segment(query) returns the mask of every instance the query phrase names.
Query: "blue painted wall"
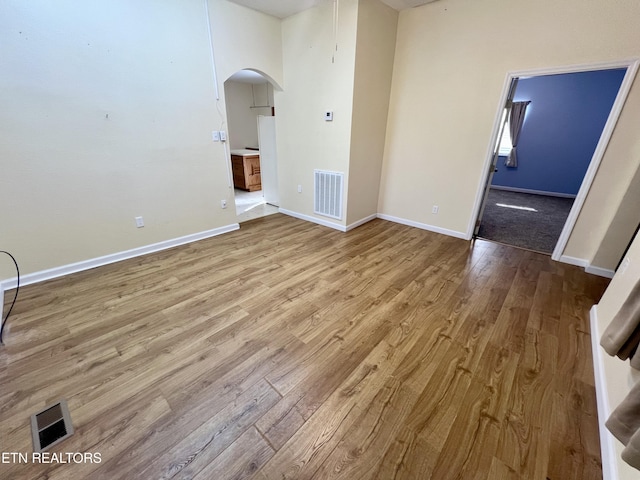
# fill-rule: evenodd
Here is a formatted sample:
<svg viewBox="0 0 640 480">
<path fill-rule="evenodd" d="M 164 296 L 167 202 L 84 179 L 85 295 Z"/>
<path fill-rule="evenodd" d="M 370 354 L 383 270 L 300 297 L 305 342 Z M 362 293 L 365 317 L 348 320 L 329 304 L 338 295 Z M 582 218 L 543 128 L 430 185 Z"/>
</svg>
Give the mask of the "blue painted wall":
<svg viewBox="0 0 640 480">
<path fill-rule="evenodd" d="M 527 110 L 518 146 L 518 168 L 508 168 L 504 166 L 504 156 L 499 160 L 492 184 L 497 185 L 569 194 L 577 194 L 627 69 L 607 70 L 535 77 L 519 80 L 514 101 L 532 101 Z"/>
</svg>

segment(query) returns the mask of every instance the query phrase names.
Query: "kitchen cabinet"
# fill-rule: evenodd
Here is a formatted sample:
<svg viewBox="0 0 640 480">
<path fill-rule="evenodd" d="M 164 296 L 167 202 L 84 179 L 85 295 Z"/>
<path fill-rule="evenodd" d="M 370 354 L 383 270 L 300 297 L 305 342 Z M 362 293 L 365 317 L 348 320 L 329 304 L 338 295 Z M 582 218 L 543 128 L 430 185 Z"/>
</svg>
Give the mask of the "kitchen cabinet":
<svg viewBox="0 0 640 480">
<path fill-rule="evenodd" d="M 254 191 L 261 190 L 260 160 L 259 151 L 244 149 L 239 150 L 231 150 L 231 156 L 232 170 L 234 186 L 236 188 L 248 191 Z"/>
</svg>

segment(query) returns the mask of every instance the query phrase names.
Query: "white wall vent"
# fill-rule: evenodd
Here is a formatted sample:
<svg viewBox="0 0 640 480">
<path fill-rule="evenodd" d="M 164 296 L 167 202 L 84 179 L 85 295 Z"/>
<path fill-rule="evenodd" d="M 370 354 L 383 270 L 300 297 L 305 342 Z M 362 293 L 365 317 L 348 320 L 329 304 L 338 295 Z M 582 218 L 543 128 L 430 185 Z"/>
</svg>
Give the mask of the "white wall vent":
<svg viewBox="0 0 640 480">
<path fill-rule="evenodd" d="M 340 220 L 342 219 L 342 201 L 343 195 L 344 173 L 314 170 L 314 213 L 326 216 Z"/>
</svg>

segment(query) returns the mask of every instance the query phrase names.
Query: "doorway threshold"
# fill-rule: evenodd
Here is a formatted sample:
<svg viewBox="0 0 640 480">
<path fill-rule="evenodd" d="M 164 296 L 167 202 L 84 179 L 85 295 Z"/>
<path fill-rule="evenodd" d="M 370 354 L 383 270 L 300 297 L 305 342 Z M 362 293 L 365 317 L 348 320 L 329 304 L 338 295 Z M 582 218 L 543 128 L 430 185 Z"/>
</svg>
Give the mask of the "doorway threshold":
<svg viewBox="0 0 640 480">
<path fill-rule="evenodd" d="M 550 257 L 552 253 L 540 251 L 516 245 L 514 245 L 498 241 L 482 237 L 483 236 L 477 236 L 473 241 L 480 240 L 496 244 L 514 248 L 521 250 L 530 252 L 543 255 Z"/>
</svg>

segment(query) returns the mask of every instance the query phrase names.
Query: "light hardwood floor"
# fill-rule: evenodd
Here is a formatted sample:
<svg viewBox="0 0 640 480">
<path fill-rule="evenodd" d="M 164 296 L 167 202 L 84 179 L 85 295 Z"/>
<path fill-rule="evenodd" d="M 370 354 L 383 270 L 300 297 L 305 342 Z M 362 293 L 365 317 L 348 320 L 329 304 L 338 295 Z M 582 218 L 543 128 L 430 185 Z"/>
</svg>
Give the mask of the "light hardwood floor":
<svg viewBox="0 0 640 480">
<path fill-rule="evenodd" d="M 325 479 L 518 479 L 581 480 L 602 478 L 588 319 L 589 308 L 598 301 L 608 281 L 541 255 L 483 241 L 468 242 L 376 219 L 345 234 L 278 214 L 245 223 L 237 232 L 24 288 L 5 332 L 6 347 L 0 347 L 0 451 L 31 453 L 29 415 L 59 397 L 67 398 L 76 433 L 51 451 L 101 453 L 101 464 L 0 464 L 1 479 Z"/>
</svg>

